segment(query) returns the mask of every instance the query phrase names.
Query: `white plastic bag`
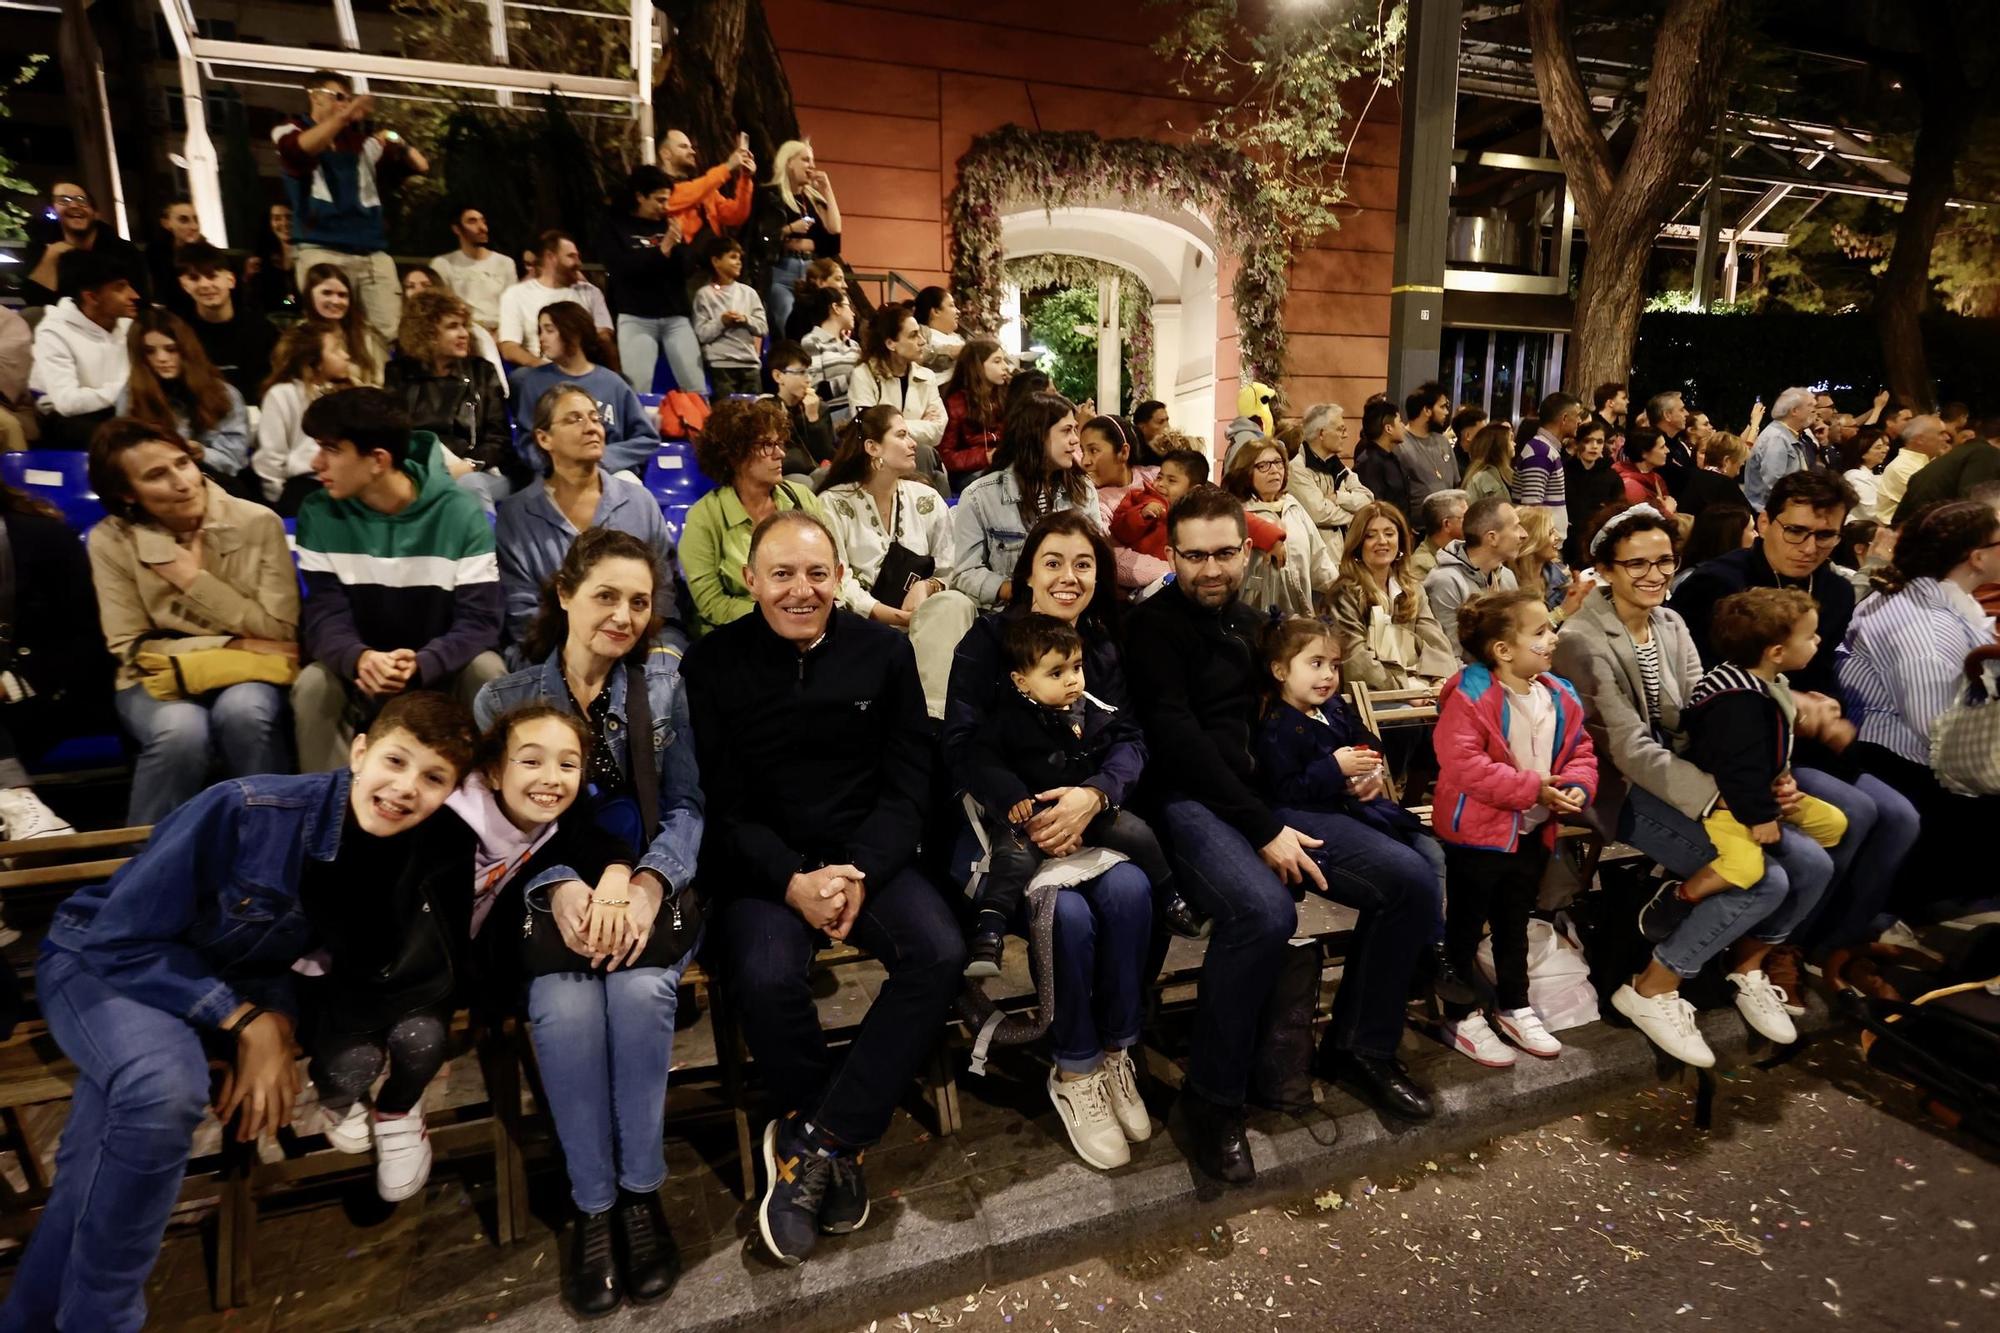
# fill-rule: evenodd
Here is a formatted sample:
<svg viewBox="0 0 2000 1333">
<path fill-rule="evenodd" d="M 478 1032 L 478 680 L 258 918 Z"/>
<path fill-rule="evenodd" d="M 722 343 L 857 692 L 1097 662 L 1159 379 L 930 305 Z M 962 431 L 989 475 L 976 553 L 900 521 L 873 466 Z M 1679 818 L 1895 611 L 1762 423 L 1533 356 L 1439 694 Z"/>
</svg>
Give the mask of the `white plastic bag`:
<svg viewBox="0 0 2000 1333">
<path fill-rule="evenodd" d="M 1536 916 L 1528 921 L 1529 1003 L 1552 1033 L 1597 1022 L 1600 1016 L 1597 997 L 1581 942 L 1564 914 L 1557 917 L 1562 929 Z M 1479 946 L 1477 962 L 1489 982 L 1496 980 L 1490 934 Z"/>
</svg>

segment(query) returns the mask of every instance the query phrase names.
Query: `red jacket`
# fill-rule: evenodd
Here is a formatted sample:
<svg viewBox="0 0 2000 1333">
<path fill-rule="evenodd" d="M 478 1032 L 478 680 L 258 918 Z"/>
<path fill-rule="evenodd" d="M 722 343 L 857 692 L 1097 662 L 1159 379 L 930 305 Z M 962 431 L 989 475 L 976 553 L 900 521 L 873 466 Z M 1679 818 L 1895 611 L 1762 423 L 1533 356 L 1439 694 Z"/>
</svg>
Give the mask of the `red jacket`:
<svg viewBox="0 0 2000 1333">
<path fill-rule="evenodd" d="M 1519 848 L 1523 813 L 1538 804 L 1543 778 L 1517 767 L 1507 737 L 1510 711 L 1507 692 L 1485 665 L 1465 666 L 1443 688 L 1433 742 L 1439 766 L 1432 811 L 1432 832 L 1442 841 L 1470 848 L 1510 852 Z M 1557 717 L 1549 782 L 1582 791 L 1586 807 L 1596 796 L 1597 768 L 1580 697 L 1568 681 L 1546 672 L 1538 678 L 1554 699 Z M 1539 830 L 1545 845 L 1553 847 L 1558 820 L 1553 814 Z"/>
<path fill-rule="evenodd" d="M 1168 559 L 1165 511 L 1171 506 L 1152 481 L 1135 482 L 1111 517 L 1110 531 L 1114 543 L 1160 560 Z M 1283 525 L 1258 515 L 1246 514 L 1249 543 L 1254 549 L 1267 552 L 1286 537 Z M 1150 504 L 1159 504 L 1161 512 L 1157 517 L 1144 512 Z"/>
<path fill-rule="evenodd" d="M 1629 504 L 1650 503 L 1663 510 L 1669 494 L 1663 472 L 1641 473 L 1634 464 L 1619 459 L 1613 466 L 1624 485 L 1624 499 Z"/>
<path fill-rule="evenodd" d="M 948 471 L 954 473 L 981 471 L 991 466 L 993 454 L 1001 440 L 1002 430 L 999 424 L 983 425 L 970 421 L 968 395 L 964 390 L 958 390 L 944 400 L 949 422 L 939 445 L 940 458 Z"/>
</svg>

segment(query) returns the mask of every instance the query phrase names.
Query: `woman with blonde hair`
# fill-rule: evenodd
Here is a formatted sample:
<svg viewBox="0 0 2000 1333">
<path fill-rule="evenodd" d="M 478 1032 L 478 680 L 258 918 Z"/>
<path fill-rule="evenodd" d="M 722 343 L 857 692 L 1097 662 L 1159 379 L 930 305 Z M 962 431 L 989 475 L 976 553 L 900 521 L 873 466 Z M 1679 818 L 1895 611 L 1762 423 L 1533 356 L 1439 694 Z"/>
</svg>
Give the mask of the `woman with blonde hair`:
<svg viewBox="0 0 2000 1333">
<path fill-rule="evenodd" d="M 1414 544 L 1408 522 L 1393 504 L 1378 502 L 1362 508 L 1350 526 L 1350 539 L 1331 604 L 1346 678 L 1376 690 L 1436 688 L 1459 668 L 1459 656 L 1446 639 L 1419 581 L 1410 576 L 1408 563 Z"/>
<path fill-rule="evenodd" d="M 1552 515 L 1540 507 L 1523 506 L 1516 511 L 1527 535 L 1518 558 L 1510 564 L 1519 588 L 1537 593 L 1551 613 L 1551 620 L 1558 626 L 1580 607 L 1592 584 L 1590 580 L 1575 577 L 1560 557 L 1561 536 L 1557 533 Z"/>
<path fill-rule="evenodd" d="M 817 259 L 835 259 L 840 255 L 842 218 L 828 174 L 818 169 L 810 140 L 788 140 L 773 155 L 771 178 L 758 190 L 751 234 L 756 239 L 758 258 L 770 266 L 765 286 L 768 323 L 773 330 L 785 329 L 795 300 L 794 285 L 806 276 L 808 266 Z"/>
</svg>

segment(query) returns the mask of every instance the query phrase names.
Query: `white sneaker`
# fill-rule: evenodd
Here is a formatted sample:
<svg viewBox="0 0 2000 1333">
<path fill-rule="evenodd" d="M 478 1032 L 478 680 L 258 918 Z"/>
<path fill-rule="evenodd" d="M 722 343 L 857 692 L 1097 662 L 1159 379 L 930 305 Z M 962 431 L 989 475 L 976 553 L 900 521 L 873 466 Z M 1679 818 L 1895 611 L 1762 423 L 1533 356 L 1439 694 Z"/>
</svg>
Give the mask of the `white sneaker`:
<svg viewBox="0 0 2000 1333">
<path fill-rule="evenodd" d="M 30 786 L 0 789 L 0 825 L 4 825 L 5 838 L 10 841 L 67 835 L 74 832 L 73 826 L 45 805 Z"/>
<path fill-rule="evenodd" d="M 1771 983 L 1763 971 L 1753 970 L 1747 973 L 1730 973 L 1729 980 L 1737 989 L 1736 1006 L 1750 1027 L 1775 1044 L 1788 1045 L 1797 1041 L 1798 1035 L 1795 1026 L 1785 1008 L 1785 991 Z"/>
<path fill-rule="evenodd" d="M 322 1121 L 321 1130 L 331 1147 L 344 1154 L 359 1155 L 367 1153 L 372 1145 L 369 1108 L 363 1101 L 355 1101 L 343 1115 L 336 1117 L 329 1108 L 321 1108 Z"/>
<path fill-rule="evenodd" d="M 1514 1010 L 1497 1012 L 1495 1017 L 1500 1033 L 1508 1040 L 1527 1053 L 1545 1059 L 1557 1058 L 1562 1052 L 1562 1044 L 1546 1028 L 1536 1011 L 1531 1006 Z"/>
<path fill-rule="evenodd" d="M 1048 1077 L 1048 1091 L 1075 1149 L 1085 1162 L 1101 1170 L 1109 1170 L 1126 1165 L 1131 1160 L 1126 1138 L 1112 1110 L 1107 1085 L 1106 1071 L 1101 1068 L 1085 1078 L 1065 1081 L 1053 1068 Z"/>
<path fill-rule="evenodd" d="M 1106 1057 L 1102 1070 L 1106 1080 L 1108 1098 L 1115 1119 L 1128 1142 L 1142 1142 L 1150 1138 L 1152 1131 L 1150 1116 L 1137 1087 L 1135 1065 L 1128 1050 L 1121 1050 Z"/>
<path fill-rule="evenodd" d="M 1444 1024 L 1444 1032 L 1453 1047 L 1476 1063 L 1495 1068 L 1511 1067 L 1515 1062 L 1515 1053 L 1498 1038 L 1483 1015 L 1475 1012 L 1463 1019 Z"/>
<path fill-rule="evenodd" d="M 1712 1068 L 1716 1059 L 1696 1026 L 1694 1008 L 1673 991 L 1649 998 L 1641 996 L 1627 983 L 1612 995 L 1612 1006 L 1628 1018 L 1658 1048 L 1685 1064 L 1699 1068 Z"/>
<path fill-rule="evenodd" d="M 421 1107 L 401 1116 L 374 1115 L 372 1119 L 373 1136 L 377 1154 L 377 1192 L 384 1201 L 399 1202 L 419 1193 L 427 1181 L 433 1159 Z"/>
</svg>

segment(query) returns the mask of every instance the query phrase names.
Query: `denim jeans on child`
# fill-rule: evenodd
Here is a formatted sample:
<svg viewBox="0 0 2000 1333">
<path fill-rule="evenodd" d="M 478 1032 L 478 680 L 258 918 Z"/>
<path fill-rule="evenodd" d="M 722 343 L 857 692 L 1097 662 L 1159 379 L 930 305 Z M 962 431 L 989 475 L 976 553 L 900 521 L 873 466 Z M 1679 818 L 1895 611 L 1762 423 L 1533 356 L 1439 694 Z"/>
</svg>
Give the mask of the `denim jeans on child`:
<svg viewBox="0 0 2000 1333">
<path fill-rule="evenodd" d="M 801 1110 L 817 1127 L 845 1148 L 862 1149 L 879 1139 L 910 1082 L 943 1034 L 943 1020 L 962 983 L 965 954 L 963 933 L 938 889 L 914 869 L 905 868 L 883 885 L 868 885 L 848 940 L 880 961 L 888 974 L 844 1055 L 837 1060 L 828 1050 L 809 980 L 810 962 L 826 941 L 782 900 L 737 895 L 719 909 L 727 977 L 747 1041 L 781 1110 Z"/>
<path fill-rule="evenodd" d="M 690 318 L 683 316 L 648 318 L 622 314 L 616 317 L 616 340 L 623 374 L 636 393 L 647 394 L 653 392 L 659 355 L 664 352 L 677 388 L 700 395 L 707 391 L 700 346 Z"/>
<path fill-rule="evenodd" d="M 1296 927 L 1296 907 L 1292 893 L 1263 862 L 1244 836 L 1196 800 L 1170 797 L 1152 821 L 1168 848 L 1183 898 L 1214 920 L 1202 967 L 1187 1073 L 1187 1086 L 1210 1103 L 1233 1108 L 1244 1104 L 1260 1016 L 1279 972 L 1281 953 Z"/>
<path fill-rule="evenodd" d="M 642 1194 L 657 1190 L 667 1175 L 663 1144 L 666 1092 L 671 1068 L 679 982 L 699 947 L 699 941 L 673 966 L 545 975 L 529 982 L 527 1003 L 532 1038 L 557 1135 L 563 1149 L 574 1204 L 584 1213 L 601 1213 L 614 1205 L 619 1188 Z"/>
<path fill-rule="evenodd" d="M 1328 881 L 1327 897 L 1359 912 L 1321 1049 L 1380 1057 L 1394 1056 L 1402 1035 L 1412 977 L 1424 949 L 1437 937 L 1443 915 L 1437 869 L 1425 853 L 1345 814 L 1281 809 L 1273 812 L 1288 825 L 1324 843 L 1311 853 Z"/>
<path fill-rule="evenodd" d="M 243 682 L 200 699 L 158 700 L 139 684 L 118 690 L 114 702 L 122 725 L 141 747 L 132 779 L 127 824 L 152 825 L 208 785 L 212 769 L 222 778 L 292 771 L 292 729 L 287 714 L 286 691 L 265 682 Z"/>
<path fill-rule="evenodd" d="M 1731 889 L 1705 897 L 1676 931 L 1654 949 L 1653 957 L 1680 977 L 1692 977 L 1725 948 L 1754 931 L 1759 942 L 1782 943 L 1813 912 L 1833 876 L 1834 864 L 1829 852 L 1797 829 L 1784 825 L 1779 843 L 1765 848 L 1765 876 L 1748 890 Z M 1690 876 L 1714 859 L 1714 851 L 1700 823 L 1636 785 L 1631 789 L 1621 818 L 1620 836 L 1678 878 Z"/>
<path fill-rule="evenodd" d="M 62 1328 L 105 1333 L 136 1333 L 146 1321 L 145 1284 L 158 1256 L 165 1227 L 179 1195 L 195 1132 L 209 1100 L 209 1073 L 202 1041 L 193 1027 L 178 1017 L 127 996 L 84 970 L 75 953 L 50 948 L 41 955 L 36 978 L 42 1010 L 51 1033 L 78 1069 L 69 1115 L 61 1136 L 50 1199 L 19 1263 L 0 1322 L 6 1333 Z"/>
</svg>

